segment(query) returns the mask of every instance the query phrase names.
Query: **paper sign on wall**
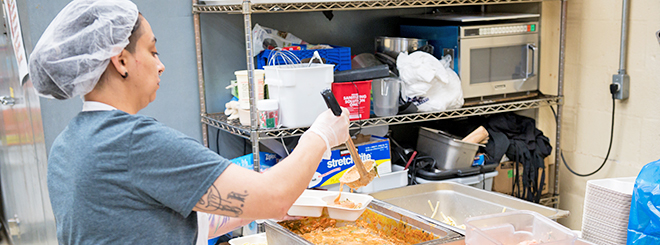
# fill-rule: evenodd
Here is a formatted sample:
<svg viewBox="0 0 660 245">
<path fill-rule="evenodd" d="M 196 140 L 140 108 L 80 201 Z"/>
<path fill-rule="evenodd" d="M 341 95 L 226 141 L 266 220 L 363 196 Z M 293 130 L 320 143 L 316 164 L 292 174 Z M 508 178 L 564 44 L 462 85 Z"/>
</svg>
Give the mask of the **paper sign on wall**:
<svg viewBox="0 0 660 245">
<path fill-rule="evenodd" d="M 28 67 L 23 40 L 20 21 L 19 19 L 17 6 L 16 5 L 16 0 L 4 0 L 4 5 L 5 15 L 7 19 L 8 25 L 9 34 L 16 60 L 17 60 L 19 76 L 21 81 L 25 81 L 24 79 L 28 72 Z"/>
</svg>

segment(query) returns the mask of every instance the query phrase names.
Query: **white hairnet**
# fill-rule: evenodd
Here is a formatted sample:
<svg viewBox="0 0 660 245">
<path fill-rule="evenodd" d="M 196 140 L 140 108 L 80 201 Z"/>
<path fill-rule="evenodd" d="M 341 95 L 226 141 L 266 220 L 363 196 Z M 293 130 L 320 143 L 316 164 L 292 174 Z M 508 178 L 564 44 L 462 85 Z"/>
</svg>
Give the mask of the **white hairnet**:
<svg viewBox="0 0 660 245">
<path fill-rule="evenodd" d="M 38 93 L 42 96 L 51 98 L 64 99 L 86 94 L 93 89 L 110 62 L 110 58 L 120 53 L 129 43 L 129 38 L 138 18 L 139 13 L 136 5 L 128 0 L 75 0 L 70 3 L 57 15 L 44 32 L 31 54 L 29 61 L 29 69 L 31 80 Z"/>
</svg>

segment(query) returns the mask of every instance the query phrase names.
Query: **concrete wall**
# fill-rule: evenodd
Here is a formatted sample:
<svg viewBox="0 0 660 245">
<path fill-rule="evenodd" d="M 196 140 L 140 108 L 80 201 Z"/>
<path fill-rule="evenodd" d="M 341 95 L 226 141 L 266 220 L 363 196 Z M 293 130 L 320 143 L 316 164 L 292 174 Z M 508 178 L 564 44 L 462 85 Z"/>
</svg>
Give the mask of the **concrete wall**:
<svg viewBox="0 0 660 245">
<path fill-rule="evenodd" d="M 564 115 L 562 125 L 562 146 L 565 158 L 571 168 L 580 173 L 588 173 L 598 168 L 605 158 L 609 141 L 612 109 L 612 100 L 608 90 L 612 75 L 618 71 L 622 0 L 569 0 L 568 5 L 568 16 L 566 50 L 565 96 Z M 561 201 L 560 208 L 571 211 L 571 217 L 560 221 L 572 229 L 580 229 L 586 182 L 591 179 L 636 176 L 644 165 L 660 158 L 660 95 L 660 84 L 657 79 L 660 75 L 660 45 L 654 35 L 660 28 L 660 1 L 654 0 L 631 0 L 629 43 L 627 61 L 630 78 L 630 99 L 616 102 L 616 110 L 612 150 L 604 168 L 598 174 L 585 178 L 575 176 L 569 173 L 564 166 L 560 166 L 560 187 Z M 548 125 L 554 122 L 543 121 Z"/>
</svg>

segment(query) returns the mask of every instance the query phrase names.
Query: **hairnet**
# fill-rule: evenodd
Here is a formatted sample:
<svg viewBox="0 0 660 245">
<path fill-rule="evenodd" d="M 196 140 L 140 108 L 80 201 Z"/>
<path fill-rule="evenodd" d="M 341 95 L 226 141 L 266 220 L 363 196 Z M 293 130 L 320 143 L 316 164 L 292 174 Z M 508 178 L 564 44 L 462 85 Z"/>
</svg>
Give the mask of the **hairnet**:
<svg viewBox="0 0 660 245">
<path fill-rule="evenodd" d="M 32 52 L 29 61 L 29 70 L 31 79 L 36 90 L 42 96 L 51 98 L 64 99 L 86 94 L 92 90 L 107 67 L 111 57 L 118 55 L 129 43 L 129 38 L 138 18 L 139 13 L 136 5 L 128 0 L 74 0 L 63 9 L 48 26 Z"/>
</svg>

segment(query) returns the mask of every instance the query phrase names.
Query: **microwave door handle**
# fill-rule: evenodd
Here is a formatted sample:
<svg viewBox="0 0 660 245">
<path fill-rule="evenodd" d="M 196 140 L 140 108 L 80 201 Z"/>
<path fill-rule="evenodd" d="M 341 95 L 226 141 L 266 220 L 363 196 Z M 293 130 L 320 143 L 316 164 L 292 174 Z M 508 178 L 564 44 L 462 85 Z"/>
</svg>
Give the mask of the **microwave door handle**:
<svg viewBox="0 0 660 245">
<path fill-rule="evenodd" d="M 527 44 L 527 56 L 529 59 L 529 55 L 530 49 L 532 53 L 531 72 L 531 74 L 529 70 L 530 68 L 530 66 L 527 67 L 526 75 L 525 79 L 535 76 L 535 72 L 536 68 L 535 69 L 536 64 L 537 48 L 534 44 L 530 43 L 531 44 Z"/>
</svg>

